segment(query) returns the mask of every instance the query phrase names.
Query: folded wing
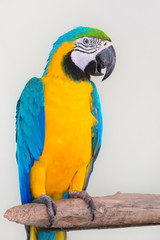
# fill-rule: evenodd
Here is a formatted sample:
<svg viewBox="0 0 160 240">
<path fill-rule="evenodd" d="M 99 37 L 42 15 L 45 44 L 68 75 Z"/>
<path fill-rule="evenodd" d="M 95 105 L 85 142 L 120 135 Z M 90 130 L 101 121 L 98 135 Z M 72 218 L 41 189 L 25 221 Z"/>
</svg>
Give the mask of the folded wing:
<svg viewBox="0 0 160 240">
<path fill-rule="evenodd" d="M 16 124 L 17 154 L 17 159 L 19 175 L 19 179 L 21 198 L 23 204 L 31 202 L 32 198 L 30 190 L 30 183 L 29 174 L 35 160 L 39 162 L 39 156 L 41 156 L 43 151 L 45 135 L 45 121 L 44 98 L 44 87 L 41 79 L 37 78 L 32 78 L 26 85 L 17 104 Z"/>
<path fill-rule="evenodd" d="M 95 85 L 92 81 L 93 90 L 91 95 L 92 97 L 92 101 L 91 110 L 93 115 L 96 119 L 97 121 L 93 127 L 92 128 L 92 156 L 89 163 L 87 167 L 85 179 L 83 187 L 84 191 L 87 187 L 90 176 L 93 170 L 94 163 L 97 157 L 101 146 L 102 132 L 103 125 L 102 120 L 102 115 L 100 101 L 99 96 Z"/>
</svg>

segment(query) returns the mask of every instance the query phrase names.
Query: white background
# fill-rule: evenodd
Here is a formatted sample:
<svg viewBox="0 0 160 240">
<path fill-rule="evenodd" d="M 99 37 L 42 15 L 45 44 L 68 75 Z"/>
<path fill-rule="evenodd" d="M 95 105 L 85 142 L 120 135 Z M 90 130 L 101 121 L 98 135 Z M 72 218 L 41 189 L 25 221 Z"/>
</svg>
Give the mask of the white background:
<svg viewBox="0 0 160 240">
<path fill-rule="evenodd" d="M 7 240 L 11 239 L 22 240 L 26 238 L 23 226 L 9 222 L 1 217 L 7 208 L 20 204 L 20 199 L 18 183 L 18 175 L 16 162 L 15 125 L 15 111 L 16 103 L 26 82 L 33 76 L 41 77 L 51 46 L 59 36 L 77 26 L 87 26 L 101 28 L 112 38 L 117 55 L 117 62 L 115 70 L 108 80 L 101 82 L 99 78 L 95 80 L 101 99 L 104 122 L 103 141 L 101 151 L 97 161 L 89 184 L 88 191 L 92 196 L 103 196 L 120 191 L 124 193 L 160 193 L 160 66 L 160 0 L 97 0 L 80 1 L 73 0 L 69 1 L 37 0 L 0 0 L 0 99 L 0 129 L 0 143 L 1 155 L 0 160 L 1 164 L 0 171 L 0 239 Z M 147 227 L 107 230 L 97 230 L 72 232 L 68 234 L 68 240 L 91 239 L 104 239 L 113 240 L 118 239 L 129 240 L 158 240 L 160 236 L 160 227 Z"/>
</svg>

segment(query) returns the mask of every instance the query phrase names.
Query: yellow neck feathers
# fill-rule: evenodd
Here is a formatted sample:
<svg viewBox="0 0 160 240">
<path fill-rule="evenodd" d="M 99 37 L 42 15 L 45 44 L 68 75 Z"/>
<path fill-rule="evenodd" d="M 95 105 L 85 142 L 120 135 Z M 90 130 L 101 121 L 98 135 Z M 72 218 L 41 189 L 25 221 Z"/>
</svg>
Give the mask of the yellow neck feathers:
<svg viewBox="0 0 160 240">
<path fill-rule="evenodd" d="M 73 42 L 69 43 L 70 42 L 65 42 L 60 46 L 62 47 L 59 47 L 53 55 L 52 54 L 51 60 L 47 69 L 47 73 L 46 75 L 51 77 L 51 76 L 63 78 L 63 79 L 66 78 L 66 75 L 63 69 L 62 63 L 63 61 L 64 56 L 68 53 L 73 50 L 74 46 L 74 44 Z"/>
</svg>

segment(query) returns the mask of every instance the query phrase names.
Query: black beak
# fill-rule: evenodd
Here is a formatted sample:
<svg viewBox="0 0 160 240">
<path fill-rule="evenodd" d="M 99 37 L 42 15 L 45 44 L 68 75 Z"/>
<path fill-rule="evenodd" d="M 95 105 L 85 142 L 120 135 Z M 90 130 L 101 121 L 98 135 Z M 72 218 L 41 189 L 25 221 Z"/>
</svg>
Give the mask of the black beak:
<svg viewBox="0 0 160 240">
<path fill-rule="evenodd" d="M 113 70 L 115 65 L 116 60 L 116 56 L 114 48 L 111 46 L 104 49 L 96 55 L 96 60 L 92 61 L 87 65 L 85 69 L 85 73 L 89 75 L 97 76 L 104 75 L 103 79 L 102 80 L 102 81 L 109 77 Z M 100 71 L 103 69 L 106 68 L 106 72 L 105 75 Z"/>
<path fill-rule="evenodd" d="M 102 70 L 100 69 L 106 68 L 106 72 L 102 80 L 102 81 L 109 77 L 113 70 L 115 65 L 116 60 L 116 56 L 114 48 L 111 46 L 101 51 L 96 57 L 97 64 L 97 68 L 100 72 Z"/>
</svg>

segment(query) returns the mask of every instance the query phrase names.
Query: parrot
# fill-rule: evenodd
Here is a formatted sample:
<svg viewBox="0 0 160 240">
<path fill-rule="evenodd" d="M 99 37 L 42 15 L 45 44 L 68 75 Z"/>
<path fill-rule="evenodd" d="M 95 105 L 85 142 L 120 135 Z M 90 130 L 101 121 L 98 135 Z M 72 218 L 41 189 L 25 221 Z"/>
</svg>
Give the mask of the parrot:
<svg viewBox="0 0 160 240">
<path fill-rule="evenodd" d="M 34 77 L 29 80 L 25 86 L 17 103 L 16 110 L 16 134 L 17 150 L 16 155 L 18 167 L 19 181 L 21 200 L 22 204 L 32 203 L 32 202 L 44 204 L 46 205 L 49 218 L 48 228 L 52 226 L 57 210 L 54 200 L 72 198 L 79 198 L 83 199 L 90 209 L 93 221 L 95 217 L 96 209 L 92 197 L 87 193 L 86 189 L 93 169 L 94 163 L 98 155 L 101 146 L 102 138 L 102 115 L 100 99 L 95 83 L 91 80 L 91 76 L 102 76 L 103 80 L 109 77 L 115 67 L 116 57 L 115 51 L 111 39 L 103 31 L 96 28 L 79 26 L 73 29 L 58 38 L 55 42 L 49 55 L 45 69 L 41 78 Z M 36 226 L 25 226 L 27 236 L 27 240 L 65 240 L 67 236 L 65 232 L 44 232 Z"/>
</svg>

